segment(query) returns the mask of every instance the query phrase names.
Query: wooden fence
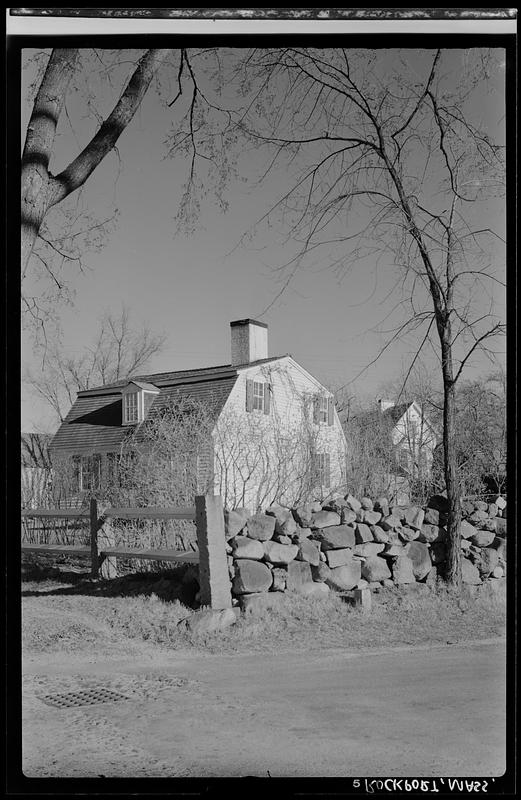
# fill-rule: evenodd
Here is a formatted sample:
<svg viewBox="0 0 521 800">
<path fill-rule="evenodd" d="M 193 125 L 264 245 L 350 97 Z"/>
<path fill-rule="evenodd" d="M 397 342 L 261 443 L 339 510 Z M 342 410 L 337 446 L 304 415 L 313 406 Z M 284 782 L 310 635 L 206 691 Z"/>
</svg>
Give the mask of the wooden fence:
<svg viewBox="0 0 521 800">
<path fill-rule="evenodd" d="M 224 520 L 222 502 L 219 496 L 208 495 L 195 497 L 195 507 L 106 508 L 100 511 L 97 500 L 91 499 L 89 509 L 22 509 L 22 518 L 48 519 L 52 518 L 82 522 L 89 527 L 90 546 L 55 544 L 40 544 L 22 543 L 22 551 L 52 555 L 68 554 L 90 557 L 92 577 L 112 578 L 116 575 L 115 558 L 154 560 L 181 563 L 198 563 L 201 603 L 217 609 L 231 607 L 231 591 L 225 545 Z M 115 519 L 166 520 L 191 520 L 195 522 L 199 552 L 164 549 L 143 549 L 114 545 L 110 521 Z M 107 544 L 100 544 L 100 533 Z"/>
</svg>

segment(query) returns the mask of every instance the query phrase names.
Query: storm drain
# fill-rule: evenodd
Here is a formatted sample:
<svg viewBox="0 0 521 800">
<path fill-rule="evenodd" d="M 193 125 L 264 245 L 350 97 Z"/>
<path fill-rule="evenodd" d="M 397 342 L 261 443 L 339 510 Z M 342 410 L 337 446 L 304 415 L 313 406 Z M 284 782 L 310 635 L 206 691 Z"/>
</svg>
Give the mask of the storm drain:
<svg viewBox="0 0 521 800">
<path fill-rule="evenodd" d="M 103 687 L 98 687 L 74 692 L 40 695 L 40 699 L 45 703 L 51 706 L 61 708 L 69 708 L 111 702 L 115 702 L 129 699 L 127 696 Z"/>
</svg>

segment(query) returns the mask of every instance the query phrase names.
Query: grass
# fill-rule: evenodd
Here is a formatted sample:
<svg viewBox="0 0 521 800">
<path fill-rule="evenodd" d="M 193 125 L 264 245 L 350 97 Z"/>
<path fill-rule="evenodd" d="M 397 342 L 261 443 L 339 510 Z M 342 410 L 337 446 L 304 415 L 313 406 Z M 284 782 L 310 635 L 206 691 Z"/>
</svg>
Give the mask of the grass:
<svg viewBox="0 0 521 800">
<path fill-rule="evenodd" d="M 406 588 L 383 588 L 372 595 L 373 608 L 369 614 L 364 614 L 333 593 L 325 599 L 288 594 L 278 608 L 242 615 L 236 624 L 219 633 L 197 636 L 178 627 L 178 622 L 193 612 L 193 585 L 189 582 L 181 583 L 182 570 L 171 570 L 166 573 L 133 575 L 107 582 L 91 581 L 83 573 L 37 570 L 27 571 L 23 585 L 23 645 L 25 654 L 48 652 L 129 652 L 133 646 L 147 644 L 169 649 L 202 651 L 209 653 L 279 652 L 283 650 L 314 652 L 327 648 L 354 650 L 400 646 L 455 643 L 504 635 L 505 626 L 505 593 L 503 585 L 498 585 L 500 591 L 482 591 L 473 599 L 466 593 L 459 599 L 442 589 L 432 590 L 418 583 Z"/>
</svg>

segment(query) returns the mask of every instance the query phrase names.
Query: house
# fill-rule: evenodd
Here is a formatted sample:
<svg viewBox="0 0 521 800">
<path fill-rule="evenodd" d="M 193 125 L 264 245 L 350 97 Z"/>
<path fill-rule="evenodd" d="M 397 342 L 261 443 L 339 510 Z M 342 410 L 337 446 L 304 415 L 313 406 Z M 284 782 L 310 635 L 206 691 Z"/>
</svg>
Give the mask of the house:
<svg viewBox="0 0 521 800">
<path fill-rule="evenodd" d="M 51 474 L 51 465 L 49 451 L 49 446 L 52 439 L 52 435 L 36 433 L 21 433 L 21 496 L 23 508 L 34 508 L 43 505 Z"/>
<path fill-rule="evenodd" d="M 268 329 L 266 324 L 250 319 L 231 321 L 231 363 L 221 366 L 137 376 L 111 384 L 79 392 L 76 401 L 51 442 L 52 457 L 72 457 L 77 471 L 78 490 L 95 493 L 114 474 L 115 464 L 119 463 L 128 449 L 146 443 L 146 432 L 171 408 L 203 407 L 209 416 L 211 433 L 205 448 L 198 449 L 195 467 L 198 489 L 220 494 L 228 507 L 264 508 L 274 501 L 289 504 L 312 498 L 321 499 L 344 485 L 346 448 L 344 435 L 331 393 L 290 355 L 270 357 L 268 353 Z"/>
<path fill-rule="evenodd" d="M 436 430 L 416 401 L 402 403 L 397 405 L 391 401 L 378 400 L 379 411 L 383 418 L 389 424 L 389 431 L 394 450 L 398 473 L 406 477 L 421 478 L 427 478 L 431 472 L 434 452 L 437 442 Z"/>
</svg>

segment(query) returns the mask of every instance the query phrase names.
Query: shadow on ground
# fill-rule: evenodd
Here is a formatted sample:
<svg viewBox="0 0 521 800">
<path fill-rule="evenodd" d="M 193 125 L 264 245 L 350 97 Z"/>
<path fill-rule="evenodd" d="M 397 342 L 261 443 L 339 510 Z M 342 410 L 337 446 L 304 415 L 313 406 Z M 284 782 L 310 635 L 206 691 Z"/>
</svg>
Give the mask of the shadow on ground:
<svg viewBox="0 0 521 800">
<path fill-rule="evenodd" d="M 24 564 L 22 568 L 22 582 L 32 584 L 41 584 L 41 587 L 22 589 L 22 597 L 49 596 L 71 596 L 78 595 L 108 597 L 126 597 L 155 595 L 165 601 L 179 601 L 194 610 L 200 606 L 195 597 L 199 588 L 196 571 L 193 566 L 187 565 L 166 569 L 159 572 L 136 572 L 112 579 L 92 578 L 88 572 L 64 565 L 57 567 L 44 567 L 34 564 Z"/>
</svg>

